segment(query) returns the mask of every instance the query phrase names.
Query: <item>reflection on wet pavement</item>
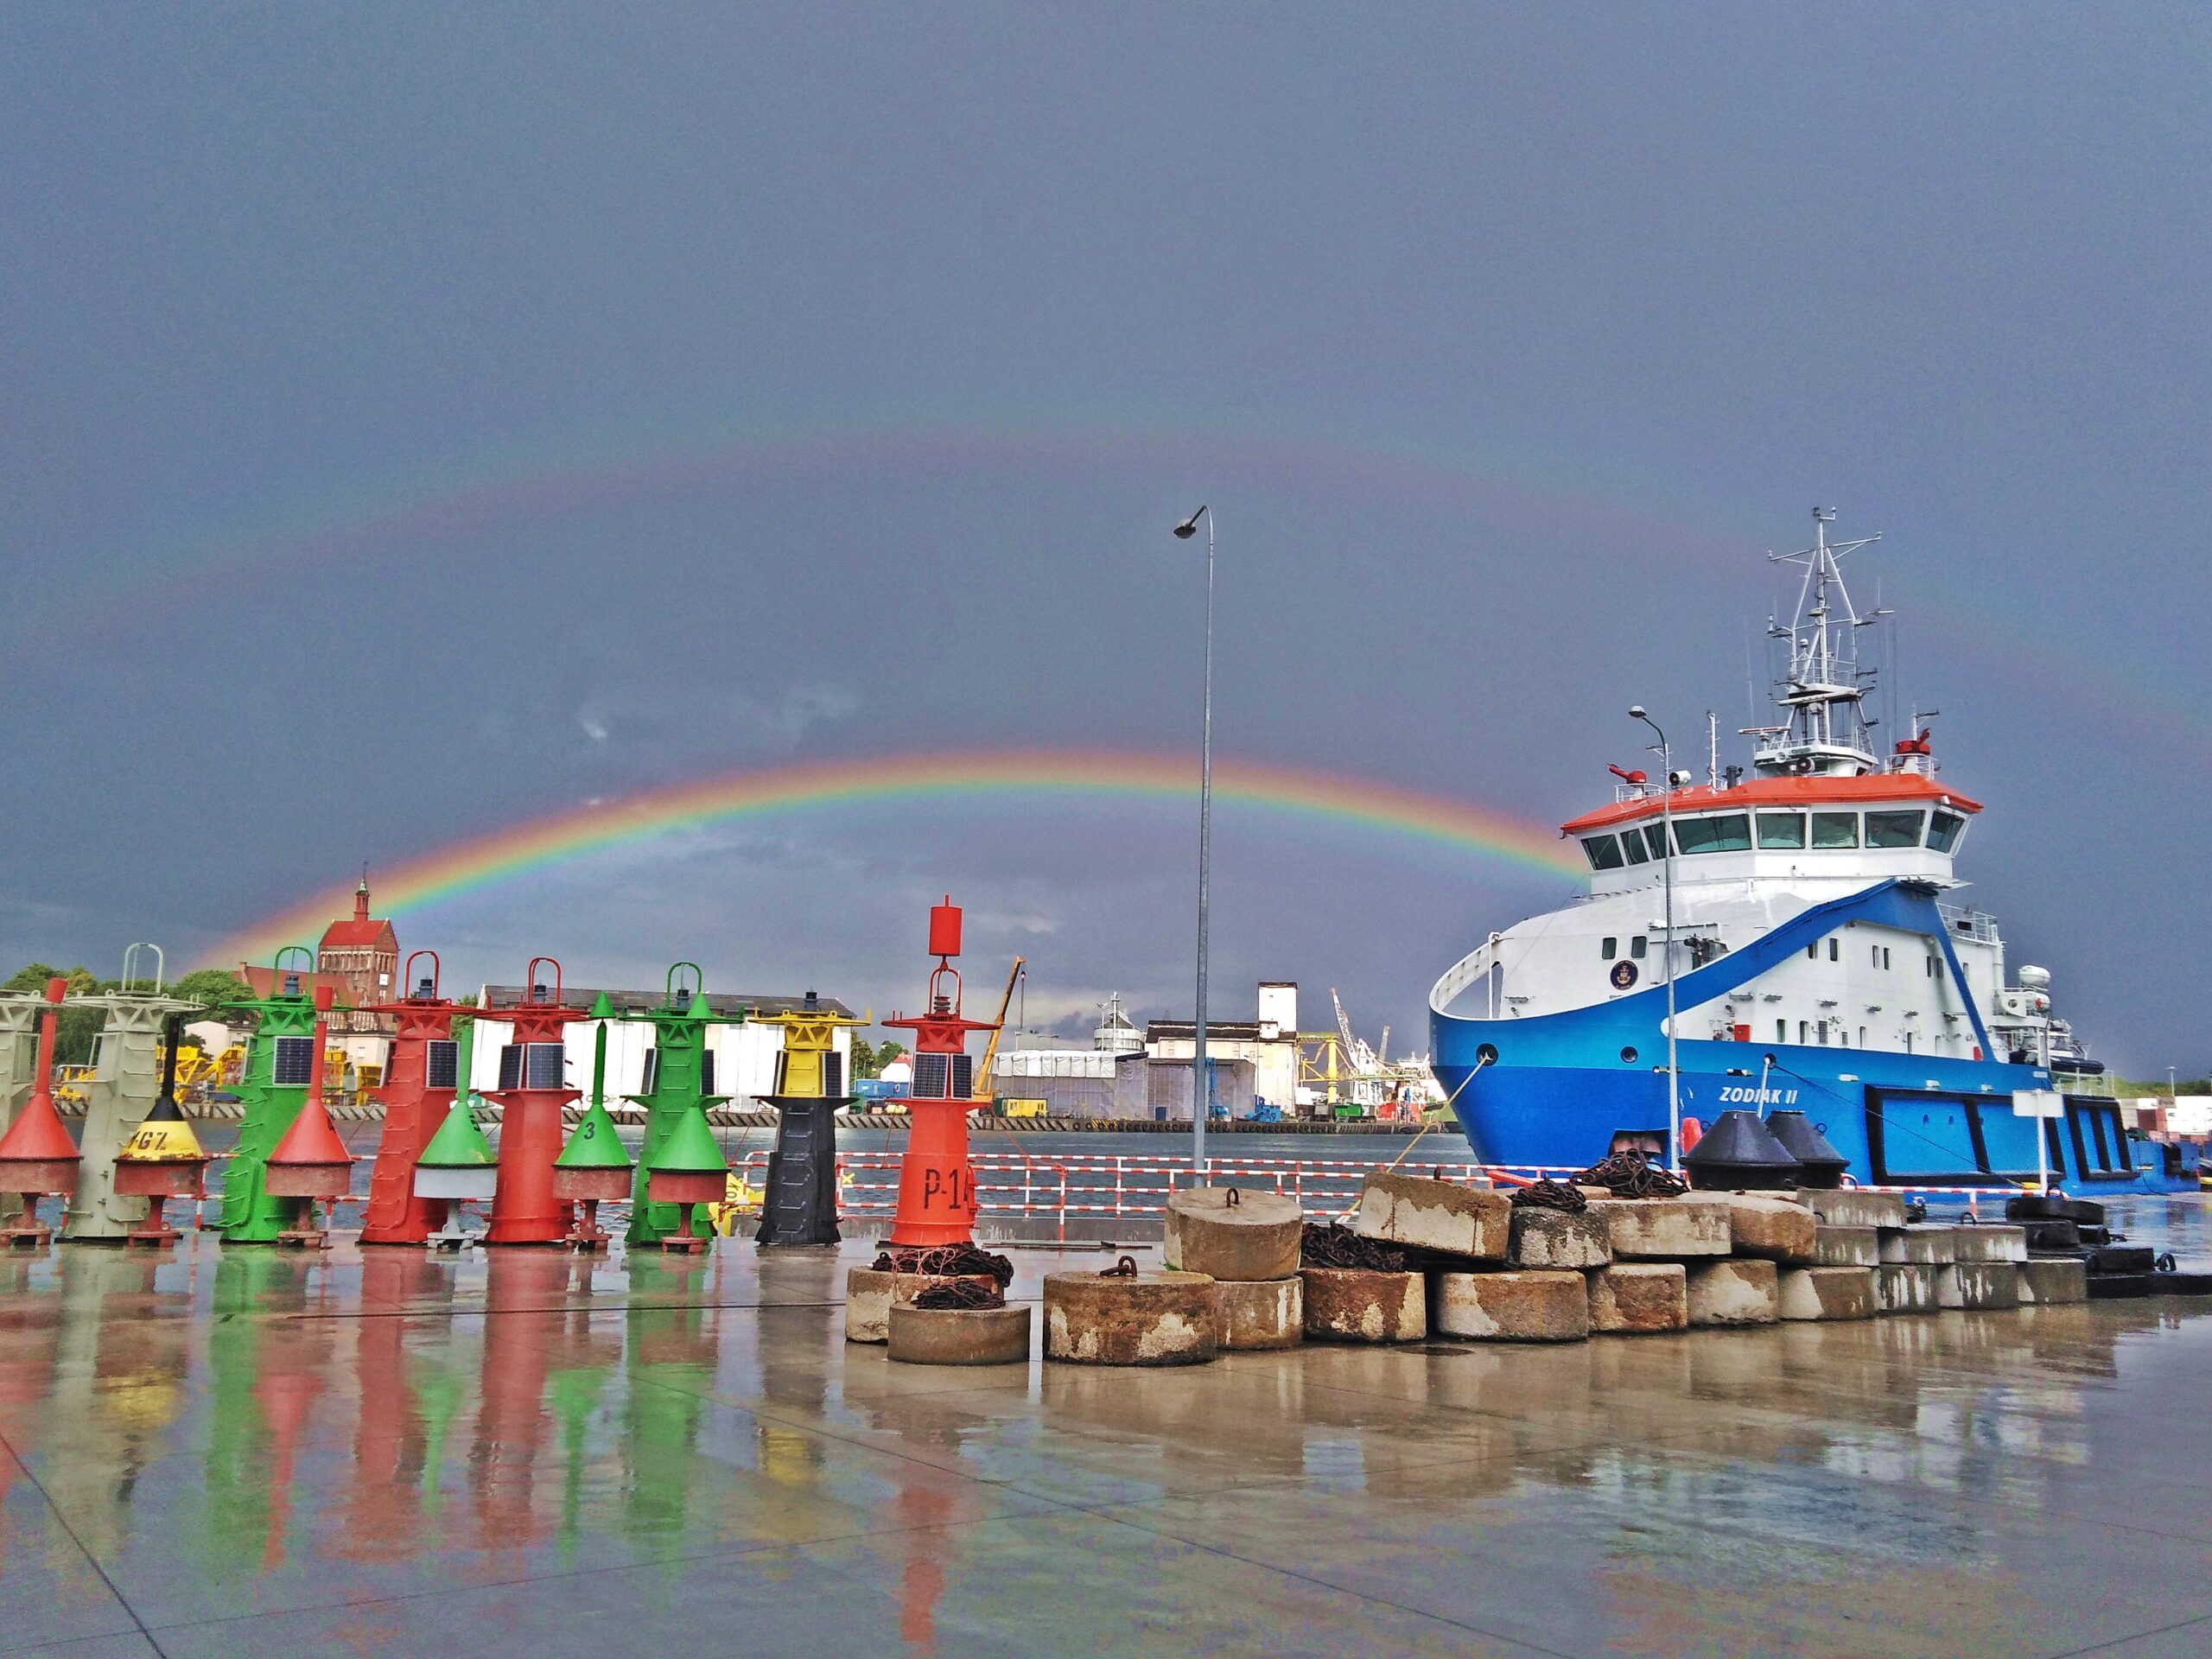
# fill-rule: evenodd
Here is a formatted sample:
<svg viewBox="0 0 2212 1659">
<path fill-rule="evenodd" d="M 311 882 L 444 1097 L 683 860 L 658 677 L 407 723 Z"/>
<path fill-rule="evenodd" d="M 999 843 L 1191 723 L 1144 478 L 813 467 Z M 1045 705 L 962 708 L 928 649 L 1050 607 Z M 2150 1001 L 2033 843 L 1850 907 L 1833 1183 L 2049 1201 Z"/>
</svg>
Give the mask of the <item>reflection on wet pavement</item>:
<svg viewBox="0 0 2212 1659">
<path fill-rule="evenodd" d="M 703 1259 L 589 1261 L 529 1249 L 453 1257 L 342 1246 L 320 1259 L 198 1240 L 162 1260 L 83 1246 L 0 1260 L 0 1654 L 631 1653 L 671 1646 L 894 1654 L 1201 1653 L 2141 1655 L 2212 1651 L 2212 1517 L 2198 1470 L 2212 1325 L 2171 1300 L 1529 1347 L 1311 1348 L 1175 1371 L 908 1368 L 842 1341 L 842 1268 L 867 1252 L 760 1254 L 733 1242 Z M 2201 1261 L 2212 1237 L 2197 1200 L 2135 1199 L 2114 1220 L 2138 1238 Z M 1028 1252 L 1013 1294 L 1027 1299 L 1060 1257 Z"/>
</svg>

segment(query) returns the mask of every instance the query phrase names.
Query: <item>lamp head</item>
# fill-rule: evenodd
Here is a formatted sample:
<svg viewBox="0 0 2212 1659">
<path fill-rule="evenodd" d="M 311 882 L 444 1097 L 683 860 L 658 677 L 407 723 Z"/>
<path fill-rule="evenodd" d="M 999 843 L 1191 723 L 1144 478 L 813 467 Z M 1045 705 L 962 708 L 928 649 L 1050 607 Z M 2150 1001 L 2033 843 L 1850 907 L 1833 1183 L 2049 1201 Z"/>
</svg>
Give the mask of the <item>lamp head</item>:
<svg viewBox="0 0 2212 1659">
<path fill-rule="evenodd" d="M 1630 717 L 1641 720 L 1647 717 L 1645 709 L 1640 705 L 1632 705 L 1628 711 Z"/>
<path fill-rule="evenodd" d="M 1203 505 L 1186 519 L 1174 528 L 1173 534 L 1179 538 L 1187 539 L 1193 536 L 1199 519 L 1206 514 L 1207 507 Z"/>
</svg>

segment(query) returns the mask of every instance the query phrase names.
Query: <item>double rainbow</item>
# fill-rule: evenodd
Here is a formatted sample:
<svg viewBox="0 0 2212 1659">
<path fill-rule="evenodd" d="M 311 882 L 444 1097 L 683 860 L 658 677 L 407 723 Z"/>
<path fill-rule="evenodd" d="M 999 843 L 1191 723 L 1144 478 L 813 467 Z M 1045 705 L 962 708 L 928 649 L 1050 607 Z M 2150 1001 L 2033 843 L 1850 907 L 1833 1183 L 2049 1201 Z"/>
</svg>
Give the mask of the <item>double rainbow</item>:
<svg viewBox="0 0 2212 1659">
<path fill-rule="evenodd" d="M 392 915 L 411 912 L 556 865 L 677 830 L 875 802 L 985 798 L 1014 796 L 1193 801 L 1197 767 L 1188 755 L 1054 750 L 903 754 L 806 763 L 680 782 L 619 799 L 539 817 L 435 849 L 378 873 L 377 908 Z M 1294 818 L 1350 825 L 1493 858 L 1558 878 L 1580 874 L 1584 862 L 1555 832 L 1471 802 L 1355 778 L 1235 760 L 1217 761 L 1213 784 L 1218 801 Z M 282 945 L 315 940 L 330 919 L 350 910 L 351 890 L 334 887 L 223 939 L 204 959 L 217 967 L 264 960 Z"/>
</svg>

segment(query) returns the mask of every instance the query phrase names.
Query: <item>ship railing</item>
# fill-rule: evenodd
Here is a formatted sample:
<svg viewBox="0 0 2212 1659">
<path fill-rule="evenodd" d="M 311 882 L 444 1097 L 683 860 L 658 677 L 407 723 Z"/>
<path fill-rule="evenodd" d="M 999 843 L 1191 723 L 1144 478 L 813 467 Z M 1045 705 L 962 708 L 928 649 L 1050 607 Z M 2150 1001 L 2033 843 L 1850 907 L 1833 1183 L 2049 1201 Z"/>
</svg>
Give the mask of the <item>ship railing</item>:
<svg viewBox="0 0 2212 1659">
<path fill-rule="evenodd" d="M 1429 1000 L 1433 1011 L 1446 1013 L 1452 1003 L 1470 988 L 1479 984 L 1490 975 L 1499 958 L 1499 939 L 1488 939 L 1445 971 L 1433 987 Z"/>
<path fill-rule="evenodd" d="M 1947 928 L 1953 935 L 1993 944 L 2000 942 L 1997 922 L 1993 914 L 1976 908 L 1939 903 L 1937 907 Z"/>
</svg>

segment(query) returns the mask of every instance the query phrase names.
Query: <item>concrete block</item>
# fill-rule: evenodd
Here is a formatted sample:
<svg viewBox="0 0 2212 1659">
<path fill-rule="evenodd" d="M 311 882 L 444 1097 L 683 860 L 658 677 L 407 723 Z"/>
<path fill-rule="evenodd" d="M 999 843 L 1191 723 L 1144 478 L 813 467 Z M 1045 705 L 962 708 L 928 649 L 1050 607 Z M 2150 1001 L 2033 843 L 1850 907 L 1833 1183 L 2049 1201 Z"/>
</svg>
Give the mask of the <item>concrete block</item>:
<svg viewBox="0 0 2212 1659">
<path fill-rule="evenodd" d="M 1798 1199 L 1822 1222 L 1831 1225 L 1880 1228 L 1906 1225 L 1905 1203 L 1902 1196 L 1854 1188 L 1801 1191 Z"/>
<path fill-rule="evenodd" d="M 1218 1280 L 1252 1281 L 1287 1279 L 1297 1274 L 1304 1217 L 1297 1202 L 1271 1190 L 1208 1185 L 1177 1192 L 1167 1200 L 1162 1262 L 1168 1269 L 1206 1274 Z"/>
<path fill-rule="evenodd" d="M 1592 1332 L 1646 1333 L 1682 1330 L 1688 1323 L 1686 1271 L 1679 1262 L 1617 1263 L 1588 1275 L 1589 1324 Z"/>
<path fill-rule="evenodd" d="M 1031 1309 L 1026 1306 L 978 1309 L 921 1309 L 906 1303 L 893 1303 L 887 1317 L 888 1357 L 893 1361 L 950 1365 L 1026 1364 L 1031 1351 Z"/>
<path fill-rule="evenodd" d="M 1955 1228 L 1947 1224 L 1917 1224 L 1878 1230 L 1879 1262 L 1889 1264 L 1948 1265 L 1956 1258 Z"/>
<path fill-rule="evenodd" d="M 1590 1331 L 1590 1298 L 1581 1274 L 1560 1270 L 1524 1270 L 1482 1274 L 1439 1273 L 1433 1275 L 1435 1328 L 1440 1334 L 1490 1340 L 1550 1342 L 1585 1340 Z"/>
<path fill-rule="evenodd" d="M 2048 1305 L 2085 1302 L 2088 1298 L 2087 1262 L 2071 1258 L 2042 1258 L 2015 1264 L 2018 1302 L 2022 1305 Z"/>
<path fill-rule="evenodd" d="M 1871 1268 L 1878 1262 L 1878 1230 L 1872 1227 L 1829 1225 L 1823 1224 L 1816 1228 L 1815 1265 Z"/>
<path fill-rule="evenodd" d="M 1274 1351 L 1297 1345 L 1303 1338 L 1303 1282 L 1295 1275 L 1287 1278 L 1253 1281 L 1215 1281 L 1215 1298 L 1220 1325 L 1220 1347 L 1224 1351 Z"/>
<path fill-rule="evenodd" d="M 1351 1227 L 1360 1236 L 1474 1259 L 1503 1261 L 1510 1249 L 1511 1205 L 1503 1193 L 1422 1177 L 1378 1170 L 1367 1175 Z"/>
<path fill-rule="evenodd" d="M 1712 1198 L 1728 1205 L 1732 1250 L 1736 1255 L 1762 1258 L 1784 1263 L 1811 1263 L 1815 1258 L 1817 1217 L 1794 1200 L 1753 1194 L 1714 1194 Z"/>
<path fill-rule="evenodd" d="M 1764 1259 L 1739 1257 L 1686 1264 L 1688 1321 L 1692 1327 L 1727 1326 L 1771 1324 L 1778 1318 L 1778 1270 L 1776 1263 Z"/>
<path fill-rule="evenodd" d="M 1866 1268 L 1813 1266 L 1788 1268 L 1780 1274 L 1779 1316 L 1783 1320 L 1814 1321 L 1857 1320 L 1872 1317 L 1876 1308 L 1875 1272 Z"/>
<path fill-rule="evenodd" d="M 1676 1260 L 1730 1255 L 1733 1244 L 1729 1204 L 1707 1196 L 1662 1199 L 1614 1200 L 1591 1203 L 1587 1212 L 1600 1218 L 1606 1229 L 1614 1260 Z"/>
<path fill-rule="evenodd" d="M 1523 1268 L 1584 1270 L 1609 1264 L 1611 1259 L 1608 1230 L 1600 1217 L 1533 1207 L 1516 1207 L 1511 1213 L 1510 1260 Z"/>
<path fill-rule="evenodd" d="M 2019 1268 L 2012 1262 L 2001 1261 L 1961 1262 L 1944 1268 L 1939 1284 L 1939 1306 L 1948 1309 L 1977 1310 L 2014 1308 L 2019 1304 Z"/>
<path fill-rule="evenodd" d="M 1220 1343 L 1214 1281 L 1205 1274 L 1165 1271 L 1120 1275 L 1079 1272 L 1050 1274 L 1044 1280 L 1043 1301 L 1046 1359 L 1071 1363 L 1128 1366 L 1163 1366 L 1201 1363 L 1215 1358 Z"/>
<path fill-rule="evenodd" d="M 849 1342 L 881 1344 L 888 1340 L 888 1319 L 893 1304 L 909 1304 L 921 1289 L 932 1283 L 947 1282 L 918 1274 L 900 1274 L 857 1267 L 848 1270 L 845 1312 L 845 1338 Z M 997 1281 L 987 1275 L 966 1275 L 975 1282 L 996 1292 Z"/>
<path fill-rule="evenodd" d="M 1422 1340 L 1427 1333 L 1424 1277 L 1421 1273 L 1311 1268 L 1301 1269 L 1304 1332 L 1309 1340 L 1385 1343 Z"/>
<path fill-rule="evenodd" d="M 1955 1260 L 1959 1262 L 2021 1262 L 2028 1259 L 2024 1229 L 2017 1225 L 1980 1225 L 1961 1224 L 1954 1229 L 1955 1252 Z"/>
<path fill-rule="evenodd" d="M 1921 1262 L 1885 1262 L 1875 1269 L 1875 1298 L 1877 1313 L 1884 1315 L 1936 1312 L 1940 1306 L 1939 1294 L 1942 1282 L 1948 1272 L 1948 1265 Z"/>
</svg>

